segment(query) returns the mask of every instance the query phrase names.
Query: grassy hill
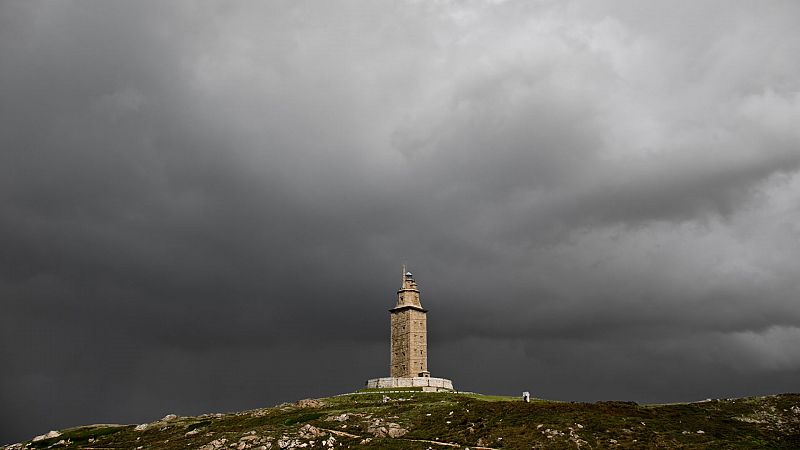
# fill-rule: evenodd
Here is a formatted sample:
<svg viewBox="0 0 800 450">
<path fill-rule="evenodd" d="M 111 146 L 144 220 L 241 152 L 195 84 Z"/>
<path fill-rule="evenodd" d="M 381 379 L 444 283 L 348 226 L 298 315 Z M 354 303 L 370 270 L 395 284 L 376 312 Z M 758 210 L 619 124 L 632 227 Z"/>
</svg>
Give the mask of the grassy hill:
<svg viewBox="0 0 800 450">
<path fill-rule="evenodd" d="M 69 429 L 10 446 L 4 449 L 50 449 L 73 448 L 96 449 L 149 449 L 256 450 L 300 448 L 448 449 L 461 447 L 473 449 L 596 448 L 800 448 L 800 394 L 707 401 L 687 404 L 641 405 L 630 402 L 573 403 L 537 400 L 525 404 L 517 398 L 458 393 L 423 393 L 416 390 L 390 393 L 363 392 L 235 413 L 182 417 L 168 416 L 159 421 L 138 425 L 94 425 Z"/>
</svg>

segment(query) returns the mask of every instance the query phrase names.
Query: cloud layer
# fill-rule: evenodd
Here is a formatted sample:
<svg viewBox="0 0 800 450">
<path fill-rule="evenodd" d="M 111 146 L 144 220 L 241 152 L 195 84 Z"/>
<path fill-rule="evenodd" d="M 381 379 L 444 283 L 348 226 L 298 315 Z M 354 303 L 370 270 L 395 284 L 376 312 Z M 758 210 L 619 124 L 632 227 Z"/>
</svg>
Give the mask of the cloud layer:
<svg viewBox="0 0 800 450">
<path fill-rule="evenodd" d="M 800 6 L 790 1 L 758 5 L 710 1 L 683 5 L 634 2 L 380 2 L 225 4 L 194 2 L 9 2 L 0 3 L 0 296 L 0 357 L 5 362 L 0 382 L 0 441 L 18 440 L 55 428 L 90 422 L 138 422 L 162 416 L 254 407 L 304 397 L 346 392 L 387 371 L 388 318 L 403 261 L 415 271 L 430 318 L 430 369 L 466 390 L 505 393 L 527 390 L 547 399 L 673 401 L 797 390 L 800 361 L 799 265 L 800 231 L 800 39 L 795 22 Z"/>
</svg>

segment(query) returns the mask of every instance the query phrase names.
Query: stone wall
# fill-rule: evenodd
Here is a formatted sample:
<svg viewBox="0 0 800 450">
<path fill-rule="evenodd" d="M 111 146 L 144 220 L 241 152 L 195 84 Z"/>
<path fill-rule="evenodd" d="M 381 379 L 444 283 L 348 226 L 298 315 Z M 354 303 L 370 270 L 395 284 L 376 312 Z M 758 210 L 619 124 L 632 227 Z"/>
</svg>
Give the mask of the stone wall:
<svg viewBox="0 0 800 450">
<path fill-rule="evenodd" d="M 427 339 L 426 312 L 410 307 L 392 311 L 391 315 L 390 376 L 395 377 L 415 377 L 427 371 Z"/>
<path fill-rule="evenodd" d="M 428 390 L 453 390 L 453 385 L 451 380 L 442 378 L 428 377 L 386 377 L 367 380 L 365 388 L 376 389 L 406 388 L 413 387 L 421 387 L 425 390 L 425 388 L 431 388 Z"/>
</svg>

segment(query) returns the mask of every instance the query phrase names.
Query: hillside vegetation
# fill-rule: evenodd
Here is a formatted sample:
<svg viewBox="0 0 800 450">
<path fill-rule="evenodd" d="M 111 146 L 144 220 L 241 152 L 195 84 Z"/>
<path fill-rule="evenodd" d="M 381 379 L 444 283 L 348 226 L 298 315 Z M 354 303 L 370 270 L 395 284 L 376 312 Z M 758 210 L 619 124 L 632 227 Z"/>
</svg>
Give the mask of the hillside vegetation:
<svg viewBox="0 0 800 450">
<path fill-rule="evenodd" d="M 715 400 L 686 404 L 644 405 L 628 402 L 571 403 L 539 400 L 525 403 L 516 398 L 457 393 L 425 393 L 417 391 L 392 392 L 363 392 L 235 413 L 182 417 L 168 416 L 152 423 L 136 425 L 93 425 L 52 432 L 30 441 L 3 447 L 7 450 L 80 448 L 87 449 L 151 449 L 254 450 L 308 448 L 436 449 L 459 448 L 482 449 L 587 448 L 800 448 L 800 393 L 764 397 Z"/>
</svg>

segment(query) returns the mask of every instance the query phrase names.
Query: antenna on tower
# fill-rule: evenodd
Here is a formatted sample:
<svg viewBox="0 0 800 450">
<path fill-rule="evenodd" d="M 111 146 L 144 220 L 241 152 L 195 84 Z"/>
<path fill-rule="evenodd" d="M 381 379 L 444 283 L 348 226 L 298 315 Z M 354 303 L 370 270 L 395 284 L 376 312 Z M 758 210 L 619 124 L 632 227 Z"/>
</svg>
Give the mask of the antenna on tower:
<svg viewBox="0 0 800 450">
<path fill-rule="evenodd" d="M 401 283 L 401 287 L 405 287 L 405 283 L 406 265 L 404 264 L 402 264 Z"/>
</svg>

